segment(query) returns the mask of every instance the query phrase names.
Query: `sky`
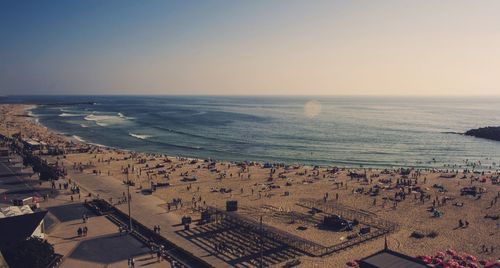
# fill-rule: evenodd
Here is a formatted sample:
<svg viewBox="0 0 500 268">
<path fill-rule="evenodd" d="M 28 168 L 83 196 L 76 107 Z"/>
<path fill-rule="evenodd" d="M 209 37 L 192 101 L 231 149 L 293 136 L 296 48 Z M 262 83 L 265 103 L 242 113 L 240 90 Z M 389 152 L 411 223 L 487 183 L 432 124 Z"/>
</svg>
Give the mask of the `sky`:
<svg viewBox="0 0 500 268">
<path fill-rule="evenodd" d="M 388 1 L 252 0 L 248 1 L 188 0 L 168 1 L 140 0 L 46 0 L 1 0 L 0 5 L 0 95 L 81 94 L 246 95 L 435 95 L 447 96 L 468 95 L 500 95 L 500 1 L 427 0 L 423 1 Z"/>
</svg>

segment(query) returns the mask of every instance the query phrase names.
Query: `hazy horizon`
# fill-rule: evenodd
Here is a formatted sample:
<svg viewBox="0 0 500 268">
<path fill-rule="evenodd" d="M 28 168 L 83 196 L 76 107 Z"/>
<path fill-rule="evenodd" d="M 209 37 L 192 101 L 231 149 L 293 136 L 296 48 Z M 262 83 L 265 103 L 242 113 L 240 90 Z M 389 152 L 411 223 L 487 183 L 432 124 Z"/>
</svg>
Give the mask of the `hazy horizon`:
<svg viewBox="0 0 500 268">
<path fill-rule="evenodd" d="M 500 98 L 500 94 L 482 95 L 475 94 L 465 95 L 420 95 L 386 94 L 312 94 L 222 94 L 196 94 L 198 93 L 190 94 L 180 94 L 158 93 L 146 93 L 142 94 L 138 93 L 102 93 L 104 94 L 96 93 L 62 93 L 39 93 L 33 94 L 29 93 L 21 94 L 0 94 L 0 97 L 23 97 L 30 96 L 41 97 L 45 96 L 49 97 L 51 96 L 55 97 L 60 96 L 90 97 L 94 96 L 99 97 L 104 97 L 108 96 L 112 97 L 127 96 L 125 97 L 136 96 L 149 96 L 182 97 L 196 96 L 199 97 L 215 97 L 219 96 L 224 97 L 379 97 L 383 98 L 385 97 L 390 98 L 392 97 L 397 98 L 401 97 L 416 98 L 492 98 Z"/>
<path fill-rule="evenodd" d="M 0 95 L 5 97 L 14 96 L 84 96 L 225 96 L 246 97 L 244 96 L 255 97 L 261 96 L 264 97 L 286 97 L 290 96 L 305 97 L 312 97 L 316 96 L 321 97 L 371 97 L 425 97 L 476 97 L 480 98 L 495 97 L 500 97 L 500 95 L 477 95 L 472 94 L 468 95 L 408 95 L 386 94 L 356 94 L 358 95 L 350 94 L 282 94 L 209 94 L 179 94 L 157 93 L 146 93 L 142 94 L 138 93 L 102 93 L 104 94 L 96 93 L 69 93 L 57 93 L 35 94 L 25 93 L 27 94 L 10 94 Z"/>
<path fill-rule="evenodd" d="M 172 95 L 195 96 L 399 96 L 500 96 L 500 15 L 500 2 L 496 1 L 373 1 L 249 1 L 245 2 L 235 1 L 65 1 L 4 1 L 0 3 L 0 95 Z"/>
</svg>

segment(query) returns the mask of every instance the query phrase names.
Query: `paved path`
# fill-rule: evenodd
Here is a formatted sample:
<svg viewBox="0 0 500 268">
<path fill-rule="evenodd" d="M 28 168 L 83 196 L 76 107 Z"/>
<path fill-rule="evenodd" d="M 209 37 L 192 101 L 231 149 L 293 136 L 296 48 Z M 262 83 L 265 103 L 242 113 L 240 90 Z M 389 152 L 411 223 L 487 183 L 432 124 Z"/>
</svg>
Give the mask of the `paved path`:
<svg viewBox="0 0 500 268">
<path fill-rule="evenodd" d="M 145 195 L 136 190 L 131 187 L 130 189 L 132 198 L 131 209 L 132 213 L 132 217 L 146 226 L 152 229 L 154 225 L 161 225 L 162 235 L 169 240 L 215 267 L 232 267 L 211 253 L 197 246 L 178 235 L 175 231 L 181 230 L 183 226 L 173 226 L 181 224 L 181 219 L 172 213 L 168 213 L 164 206 L 165 202 L 156 196 L 150 195 Z M 120 181 L 112 177 L 85 173 L 79 173 L 68 171 L 68 177 L 76 182 L 87 191 L 97 194 L 102 198 L 108 199 L 111 197 L 115 200 L 123 195 L 127 190 L 126 186 Z M 128 208 L 127 204 L 123 204 L 116 207 L 127 214 Z M 71 163 L 66 163 L 67 166 L 71 166 Z"/>
<path fill-rule="evenodd" d="M 171 268 L 170 263 L 164 260 L 159 262 L 156 257 L 151 257 L 149 249 L 136 239 L 128 235 L 119 235 L 117 226 L 103 216 L 97 216 L 83 206 L 83 202 L 71 201 L 69 190 L 52 190 L 50 182 L 43 182 L 34 177 L 16 175 L 5 160 L 0 158 L 0 195 L 2 199 L 0 206 L 11 205 L 11 199 L 35 196 L 41 197 L 45 193 L 51 193 L 56 198 L 50 198 L 40 203 L 40 207 L 49 211 L 44 220 L 45 230 L 45 238 L 54 246 L 55 252 L 64 255 L 60 268 L 83 267 L 128 267 L 128 258 L 135 257 L 136 267 L 161 268 Z M 87 226 L 89 231 L 87 237 L 77 236 L 77 228 Z M 89 216 L 89 220 L 83 224 L 82 216 L 85 212 Z M 56 184 L 65 182 L 61 179 Z"/>
</svg>

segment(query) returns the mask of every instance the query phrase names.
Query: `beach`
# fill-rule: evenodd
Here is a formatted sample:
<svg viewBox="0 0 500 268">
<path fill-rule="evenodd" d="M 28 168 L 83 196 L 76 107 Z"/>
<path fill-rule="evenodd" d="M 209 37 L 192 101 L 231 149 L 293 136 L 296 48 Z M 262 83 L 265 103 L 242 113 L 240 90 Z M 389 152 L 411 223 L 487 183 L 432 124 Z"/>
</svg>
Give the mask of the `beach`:
<svg viewBox="0 0 500 268">
<path fill-rule="evenodd" d="M 481 171 L 473 172 L 474 162 L 460 167 L 416 169 L 409 168 L 387 169 L 278 164 L 246 161 L 220 161 L 131 151 L 84 143 L 84 139 L 58 134 L 37 122 L 28 113 L 34 106 L 5 104 L 0 106 L 0 134 L 10 137 L 18 133 L 23 140 L 30 140 L 45 148 L 57 148 L 65 153 L 58 155 L 43 154 L 42 158 L 64 170 L 67 178 L 75 178 L 76 182 L 99 188 L 97 181 L 122 183 L 127 180 L 133 183 L 133 191 L 138 195 L 151 195 L 160 202 L 151 205 L 159 208 L 167 214 L 174 234 L 182 234 L 182 226 L 172 227 L 181 222 L 182 217 L 188 216 L 197 221 L 200 217 L 200 211 L 207 207 L 226 210 L 226 201 L 238 201 L 238 215 L 257 221 L 261 218 L 264 224 L 326 247 L 348 240 L 349 236 L 358 232 L 362 224 L 350 231 L 338 232 L 318 228 L 318 222 L 322 222 L 322 214 L 311 214 L 310 209 L 303 205 L 312 200 L 325 204 L 339 204 L 393 224 L 395 228 L 384 235 L 320 258 L 298 255 L 302 267 L 343 267 L 348 261 L 360 259 L 384 248 L 384 236 L 390 249 L 412 256 L 429 255 L 450 249 L 475 255 L 483 259 L 497 259 L 500 255 L 499 225 L 500 204 L 496 204 L 500 194 L 500 185 L 492 183 L 499 178 L 498 169 L 482 167 Z M 125 194 L 118 191 L 107 191 L 100 194 L 112 203 L 118 203 Z M 476 187 L 480 193 L 473 195 L 462 195 L 461 190 L 465 187 Z M 228 263 L 237 258 L 229 249 L 220 259 Z M 419 238 L 410 237 L 414 231 L 427 235 L 431 233 L 436 235 Z M 200 247 L 193 243 L 186 242 L 187 247 Z M 459 226 L 459 222 L 467 222 L 467 226 Z M 174 239 L 183 240 L 181 235 Z M 494 215 L 498 218 L 484 217 Z"/>
</svg>

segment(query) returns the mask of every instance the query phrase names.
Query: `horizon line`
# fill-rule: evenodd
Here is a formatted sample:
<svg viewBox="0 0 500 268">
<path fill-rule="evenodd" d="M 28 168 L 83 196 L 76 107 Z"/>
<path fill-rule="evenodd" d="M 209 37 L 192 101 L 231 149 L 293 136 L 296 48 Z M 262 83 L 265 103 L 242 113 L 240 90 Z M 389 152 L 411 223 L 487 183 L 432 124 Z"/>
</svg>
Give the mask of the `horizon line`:
<svg viewBox="0 0 500 268">
<path fill-rule="evenodd" d="M 45 96 L 83 96 L 81 97 L 96 96 L 108 97 L 117 96 L 150 96 L 193 97 L 425 97 L 447 97 L 454 98 L 461 97 L 459 98 L 468 97 L 482 98 L 495 97 L 500 97 L 500 94 L 496 95 L 495 94 L 479 95 L 468 94 L 460 95 L 413 95 L 391 94 L 287 94 L 289 95 L 281 94 L 254 94 L 256 95 L 248 94 L 157 94 L 153 93 L 149 94 L 124 93 L 118 94 L 109 93 L 103 94 L 66 94 L 48 93 L 46 94 L 14 94 L 0 95 L 0 98 L 9 97 L 23 97 L 30 96 L 34 97 Z"/>
</svg>

